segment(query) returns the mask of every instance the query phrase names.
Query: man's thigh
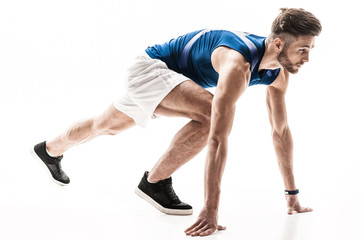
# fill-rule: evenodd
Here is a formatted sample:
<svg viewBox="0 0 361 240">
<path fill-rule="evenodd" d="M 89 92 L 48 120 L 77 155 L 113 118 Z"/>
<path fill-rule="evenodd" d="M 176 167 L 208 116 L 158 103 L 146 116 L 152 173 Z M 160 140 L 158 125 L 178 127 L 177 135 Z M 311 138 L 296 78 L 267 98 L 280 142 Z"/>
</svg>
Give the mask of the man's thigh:
<svg viewBox="0 0 361 240">
<path fill-rule="evenodd" d="M 167 116 L 175 116 L 186 117 L 195 120 L 200 121 L 205 118 L 209 119 L 211 114 L 211 108 L 213 96 L 212 94 L 192 81 L 190 80 L 181 83 L 170 92 L 162 101 L 156 108 L 155 113 L 160 115 Z"/>
</svg>

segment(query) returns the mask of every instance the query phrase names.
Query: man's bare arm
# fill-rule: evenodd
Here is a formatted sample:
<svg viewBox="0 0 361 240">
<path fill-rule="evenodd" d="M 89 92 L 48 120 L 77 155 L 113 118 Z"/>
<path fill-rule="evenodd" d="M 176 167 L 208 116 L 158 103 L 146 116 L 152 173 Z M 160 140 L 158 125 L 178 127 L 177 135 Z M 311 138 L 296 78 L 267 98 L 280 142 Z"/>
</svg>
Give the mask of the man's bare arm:
<svg viewBox="0 0 361 240">
<path fill-rule="evenodd" d="M 208 142 L 208 151 L 205 169 L 205 203 L 196 223 L 186 230 L 186 234 L 194 236 L 203 236 L 211 234 L 217 229 L 220 230 L 226 229 L 217 223 L 218 209 L 221 187 L 221 180 L 226 162 L 228 146 L 228 137 L 232 128 L 236 105 L 237 100 L 248 86 L 249 78 L 250 77 L 249 64 L 238 52 L 225 48 L 221 48 L 214 51 L 216 55 L 212 55 L 212 62 L 215 69 L 219 74 L 219 80 L 212 104 L 211 127 Z"/>
<path fill-rule="evenodd" d="M 268 86 L 267 91 L 267 105 L 272 131 L 273 142 L 278 161 L 279 167 L 283 178 L 284 184 L 286 190 L 296 190 L 296 186 L 293 171 L 293 141 L 290 129 L 288 124 L 285 100 L 285 95 L 287 88 L 289 76 L 288 72 L 281 70 L 281 71 L 278 77 L 272 85 Z M 292 214 L 293 211 L 304 212 L 312 211 L 312 209 L 301 207 L 298 200 L 297 195 L 287 195 L 286 198 L 288 206 L 288 214 Z"/>
</svg>

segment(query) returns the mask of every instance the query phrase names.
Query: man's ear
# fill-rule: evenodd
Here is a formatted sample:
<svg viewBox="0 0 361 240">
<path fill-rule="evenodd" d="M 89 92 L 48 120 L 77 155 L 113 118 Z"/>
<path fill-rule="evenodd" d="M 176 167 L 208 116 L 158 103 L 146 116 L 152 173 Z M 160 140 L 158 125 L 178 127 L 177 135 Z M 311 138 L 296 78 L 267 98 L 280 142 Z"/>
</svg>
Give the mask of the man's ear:
<svg viewBox="0 0 361 240">
<path fill-rule="evenodd" d="M 273 45 L 275 52 L 280 53 L 284 47 L 285 45 L 285 44 L 283 40 L 279 38 L 275 38 L 273 42 Z"/>
</svg>

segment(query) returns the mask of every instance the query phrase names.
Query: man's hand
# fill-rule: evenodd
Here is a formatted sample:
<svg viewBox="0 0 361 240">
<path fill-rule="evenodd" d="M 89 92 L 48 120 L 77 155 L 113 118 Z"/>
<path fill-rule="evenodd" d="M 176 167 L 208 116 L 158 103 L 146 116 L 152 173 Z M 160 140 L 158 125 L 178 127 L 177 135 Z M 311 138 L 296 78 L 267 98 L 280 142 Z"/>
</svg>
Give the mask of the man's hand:
<svg viewBox="0 0 361 240">
<path fill-rule="evenodd" d="M 286 195 L 286 198 L 288 210 L 288 214 L 291 215 L 292 215 L 295 210 L 297 213 L 301 213 L 313 211 L 313 209 L 312 208 L 308 208 L 302 207 L 301 206 L 298 199 L 297 195 Z"/>
<path fill-rule="evenodd" d="M 197 221 L 190 227 L 185 230 L 186 235 L 197 236 L 205 236 L 209 235 L 213 233 L 217 230 L 224 230 L 227 228 L 225 227 L 217 224 L 217 213 L 213 211 L 210 211 L 204 208 L 200 213 Z"/>
</svg>

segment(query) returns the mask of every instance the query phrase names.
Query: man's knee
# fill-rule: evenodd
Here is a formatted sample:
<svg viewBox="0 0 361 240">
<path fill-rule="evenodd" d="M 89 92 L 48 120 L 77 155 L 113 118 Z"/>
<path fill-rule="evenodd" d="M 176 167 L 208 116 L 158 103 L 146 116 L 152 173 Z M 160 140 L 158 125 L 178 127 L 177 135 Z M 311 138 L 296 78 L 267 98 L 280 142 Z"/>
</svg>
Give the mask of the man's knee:
<svg viewBox="0 0 361 240">
<path fill-rule="evenodd" d="M 203 111 L 199 117 L 198 122 L 200 122 L 204 128 L 210 128 L 211 120 L 211 111 L 204 111 L 204 113 Z"/>
<path fill-rule="evenodd" d="M 211 119 L 212 103 L 213 99 L 213 95 L 209 93 L 207 93 L 207 96 L 206 96 L 204 101 L 203 102 L 202 109 L 201 107 L 202 120 L 204 123 L 205 124 L 209 124 L 210 126 Z"/>
<path fill-rule="evenodd" d="M 205 129 L 205 131 L 209 132 L 211 121 L 211 117 L 212 101 L 213 97 L 211 94 L 211 97 L 207 96 L 207 98 L 203 101 L 202 102 L 202 107 L 201 105 L 198 113 L 197 111 L 197 116 L 195 120 L 201 123 L 203 128 Z"/>
<path fill-rule="evenodd" d="M 101 115 L 93 119 L 93 130 L 99 135 L 115 135 L 126 129 L 130 128 L 131 126 L 135 125 L 135 123 L 133 119 L 111 106 L 110 108 Z"/>
</svg>

